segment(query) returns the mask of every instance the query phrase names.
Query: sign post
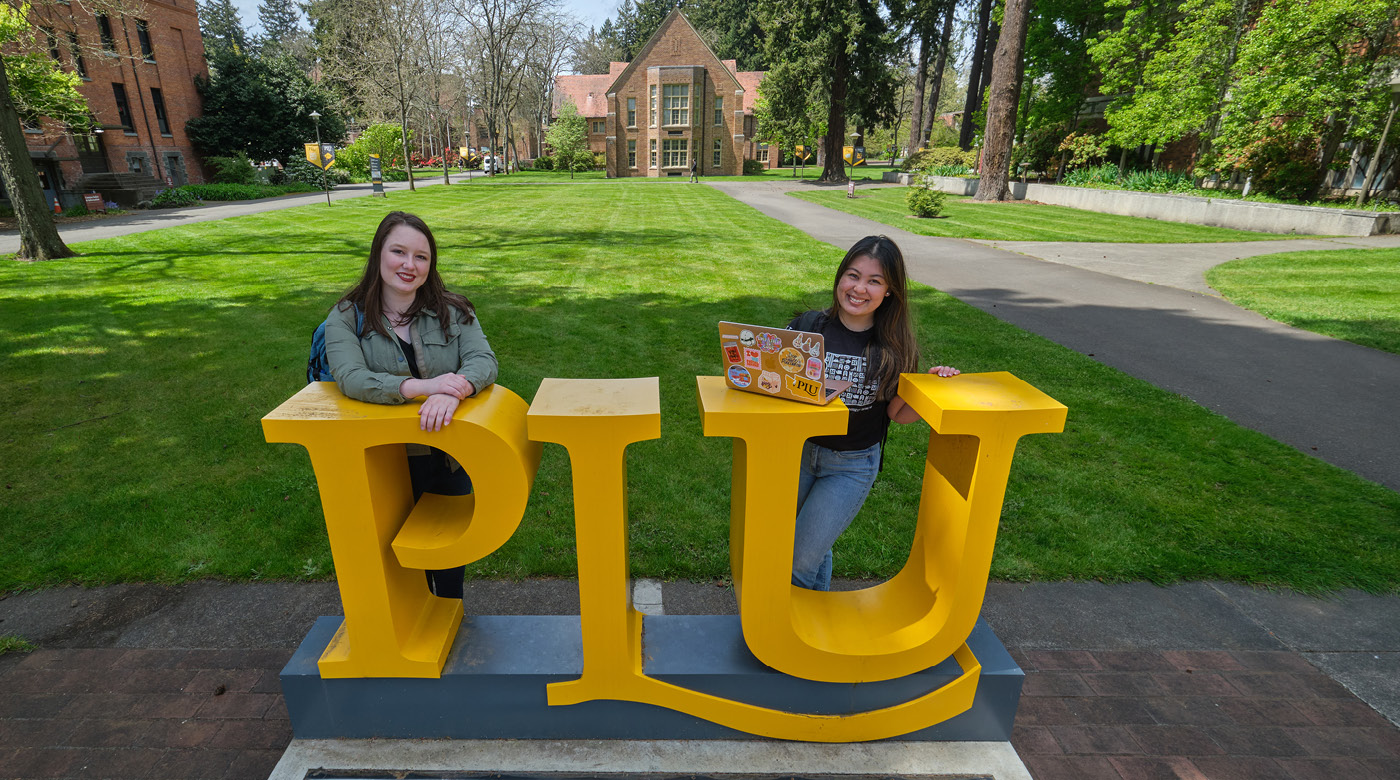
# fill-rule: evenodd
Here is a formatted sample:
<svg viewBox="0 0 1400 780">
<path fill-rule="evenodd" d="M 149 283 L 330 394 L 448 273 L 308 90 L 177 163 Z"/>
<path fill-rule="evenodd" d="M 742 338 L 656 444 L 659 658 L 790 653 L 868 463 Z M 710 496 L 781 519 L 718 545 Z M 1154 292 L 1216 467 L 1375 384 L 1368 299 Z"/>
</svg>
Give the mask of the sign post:
<svg viewBox="0 0 1400 780">
<path fill-rule="evenodd" d="M 383 184 L 381 160 L 380 155 L 376 154 L 369 154 L 369 164 L 373 190 L 372 195 L 376 197 L 386 197 Z"/>
</svg>

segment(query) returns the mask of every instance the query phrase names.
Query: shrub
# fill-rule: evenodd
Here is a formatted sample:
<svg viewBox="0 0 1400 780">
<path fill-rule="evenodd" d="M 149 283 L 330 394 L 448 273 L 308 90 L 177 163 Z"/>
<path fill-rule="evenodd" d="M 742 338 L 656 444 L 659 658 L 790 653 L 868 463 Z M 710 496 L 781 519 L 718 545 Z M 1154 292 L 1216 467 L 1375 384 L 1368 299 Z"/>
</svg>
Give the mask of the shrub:
<svg viewBox="0 0 1400 780">
<path fill-rule="evenodd" d="M 1317 149 L 1315 142 L 1296 144 L 1282 138 L 1266 137 L 1247 145 L 1238 155 L 1238 168 L 1252 172 L 1252 190 L 1287 200 L 1297 200 L 1306 197 L 1317 179 L 1316 165 Z"/>
<path fill-rule="evenodd" d="M 213 172 L 212 179 L 215 183 L 226 184 L 251 185 L 256 183 L 258 178 L 256 170 L 245 153 L 240 151 L 236 155 L 229 157 L 214 156 L 206 158 L 206 164 Z"/>
<path fill-rule="evenodd" d="M 589 154 L 585 154 L 578 157 L 573 160 L 570 169 L 574 172 L 584 172 L 594 170 L 595 164 L 595 159 L 593 155 Z"/>
<path fill-rule="evenodd" d="M 195 205 L 199 204 L 200 200 L 187 186 L 163 190 L 154 197 L 151 202 L 151 208 L 174 208 Z"/>
<path fill-rule="evenodd" d="M 278 166 L 270 166 L 264 169 L 268 184 L 275 186 L 285 184 L 287 180 L 286 174 L 282 168 Z"/>
<path fill-rule="evenodd" d="M 932 188 L 929 178 L 934 173 L 932 168 L 924 168 L 917 171 L 906 195 L 906 204 L 912 215 L 923 218 L 935 217 L 940 214 L 946 202 L 947 194 L 939 190 Z"/>
<path fill-rule="evenodd" d="M 908 157 L 901 166 L 903 170 L 908 171 L 942 166 L 957 165 L 973 168 L 977 162 L 977 149 L 964 151 L 955 146 L 920 149 Z"/>
<path fill-rule="evenodd" d="M 1089 187 L 1116 186 L 1119 175 L 1118 166 L 1112 163 L 1106 163 L 1101 165 L 1077 168 L 1069 173 L 1063 180 L 1063 184 L 1070 186 Z"/>
<path fill-rule="evenodd" d="M 1011 175 L 1018 175 L 1024 163 L 1026 171 L 1048 172 L 1056 162 L 1060 145 L 1063 140 L 1063 128 L 1059 125 L 1038 128 L 1029 132 L 1024 141 L 1013 149 L 1011 160 Z"/>
<path fill-rule="evenodd" d="M 4 219 L 13 218 L 15 215 L 13 209 L 9 204 L 0 204 L 0 218 L 6 218 Z"/>
<path fill-rule="evenodd" d="M 953 165 L 942 165 L 927 169 L 930 174 L 937 176 L 960 177 L 973 175 L 975 173 L 972 168 L 961 164 Z"/>
<path fill-rule="evenodd" d="M 85 204 L 76 204 L 69 207 L 63 211 L 62 215 L 68 217 L 75 217 L 86 216 L 90 213 Z"/>
<path fill-rule="evenodd" d="M 1107 153 L 1107 145 L 1105 139 L 1101 136 L 1077 133 L 1071 133 L 1057 147 L 1058 151 L 1070 153 L 1069 166 L 1076 167 L 1097 160 L 1102 160 Z"/>
<path fill-rule="evenodd" d="M 1182 193 L 1191 191 L 1194 187 L 1192 178 L 1185 174 L 1166 171 L 1134 171 L 1125 175 L 1120 184 L 1125 189 L 1144 192 L 1163 193 Z"/>
<path fill-rule="evenodd" d="M 597 170 L 602 170 L 606 168 L 606 155 L 602 153 L 593 154 L 593 168 Z"/>
<path fill-rule="evenodd" d="M 181 188 L 204 201 L 228 201 L 249 200 L 273 197 L 291 193 L 318 191 L 319 187 L 299 182 L 293 182 L 282 186 L 260 185 L 225 184 L 187 185 Z"/>
<path fill-rule="evenodd" d="M 534 159 L 534 169 L 543 171 L 554 170 L 554 157 L 547 155 L 542 155 Z"/>
<path fill-rule="evenodd" d="M 763 175 L 766 170 L 765 166 L 757 160 L 752 160 L 746 159 L 743 163 L 743 175 Z"/>
<path fill-rule="evenodd" d="M 381 170 L 383 182 L 400 182 L 407 181 L 408 175 L 406 171 L 396 168 L 384 168 Z"/>
<path fill-rule="evenodd" d="M 288 182 L 300 182 L 311 185 L 318 189 L 322 186 L 322 170 L 304 158 L 294 158 L 285 164 L 284 171 Z M 326 188 L 333 188 L 334 184 L 326 177 Z"/>
</svg>

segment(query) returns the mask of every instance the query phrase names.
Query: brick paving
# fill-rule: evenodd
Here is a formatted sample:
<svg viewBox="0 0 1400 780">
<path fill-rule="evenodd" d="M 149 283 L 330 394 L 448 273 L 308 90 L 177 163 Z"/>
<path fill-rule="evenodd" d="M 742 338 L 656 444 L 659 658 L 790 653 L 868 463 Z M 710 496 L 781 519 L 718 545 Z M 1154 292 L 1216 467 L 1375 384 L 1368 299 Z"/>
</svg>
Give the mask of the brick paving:
<svg viewBox="0 0 1400 780">
<path fill-rule="evenodd" d="M 264 780 L 271 772 L 292 736 L 277 676 L 292 650 L 42 649 L 26 655 L 0 657 L 0 778 L 118 778 L 134 780 Z"/>
<path fill-rule="evenodd" d="M 1013 743 L 1035 780 L 1400 780 L 1400 730 L 1294 652 L 1013 651 L 1027 675 Z M 0 778 L 104 778 L 210 780 L 262 780 L 268 776 L 292 736 L 276 677 L 292 651 L 288 650 L 52 649 L 0 658 Z"/>
<path fill-rule="evenodd" d="M 1037 780 L 1400 780 L 1400 729 L 1294 652 L 1011 650 L 1027 675 L 1012 744 Z"/>
</svg>

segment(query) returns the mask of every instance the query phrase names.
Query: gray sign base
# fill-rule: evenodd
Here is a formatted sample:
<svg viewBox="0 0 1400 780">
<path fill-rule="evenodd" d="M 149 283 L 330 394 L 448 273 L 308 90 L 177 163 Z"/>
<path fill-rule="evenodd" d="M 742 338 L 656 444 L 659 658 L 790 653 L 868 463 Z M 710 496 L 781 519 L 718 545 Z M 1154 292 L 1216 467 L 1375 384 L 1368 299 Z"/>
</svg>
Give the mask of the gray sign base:
<svg viewBox="0 0 1400 780">
<path fill-rule="evenodd" d="M 648 704 L 620 701 L 595 701 L 551 707 L 546 700 L 546 684 L 578 678 L 583 670 L 579 616 L 466 616 L 439 679 L 395 678 L 321 679 L 316 664 L 342 618 L 320 617 L 281 674 L 281 684 L 296 739 L 389 738 L 393 739 L 712 740 L 760 739 L 686 714 Z M 647 616 L 644 621 L 645 673 L 668 683 L 763 707 L 815 714 L 843 714 L 891 707 L 942 687 L 962 672 L 952 658 L 932 668 L 894 680 L 852 684 L 814 682 L 785 675 L 760 663 L 745 646 L 738 616 Z M 983 669 L 971 710 L 898 740 L 1009 742 L 1024 675 L 989 627 L 980 619 L 967 642 Z"/>
<path fill-rule="evenodd" d="M 698 777 L 714 780 L 791 780 L 796 777 L 829 780 L 887 780 L 891 778 L 932 778 L 970 780 L 1031 780 L 1031 776 L 1008 742 L 879 742 L 856 744 L 818 744 L 770 741 L 488 740 L 293 740 L 289 746 L 269 780 L 303 780 L 310 773 L 319 778 L 500 778 L 559 780 L 586 778 L 601 780 L 693 780 Z"/>
</svg>

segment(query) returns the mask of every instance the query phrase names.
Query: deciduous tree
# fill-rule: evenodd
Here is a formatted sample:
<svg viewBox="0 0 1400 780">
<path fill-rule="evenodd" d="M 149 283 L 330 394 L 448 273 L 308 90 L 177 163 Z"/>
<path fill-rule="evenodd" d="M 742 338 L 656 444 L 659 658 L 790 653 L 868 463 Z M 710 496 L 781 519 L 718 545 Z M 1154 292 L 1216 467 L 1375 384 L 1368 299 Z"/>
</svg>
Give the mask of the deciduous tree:
<svg viewBox="0 0 1400 780">
<path fill-rule="evenodd" d="M 548 129 L 546 141 L 553 151 L 556 170 L 566 167 L 570 170 L 570 179 L 574 177 L 574 163 L 585 157 L 592 158 L 587 139 L 587 120 L 579 114 L 577 108 L 571 100 L 566 100 L 558 115 Z"/>
</svg>

